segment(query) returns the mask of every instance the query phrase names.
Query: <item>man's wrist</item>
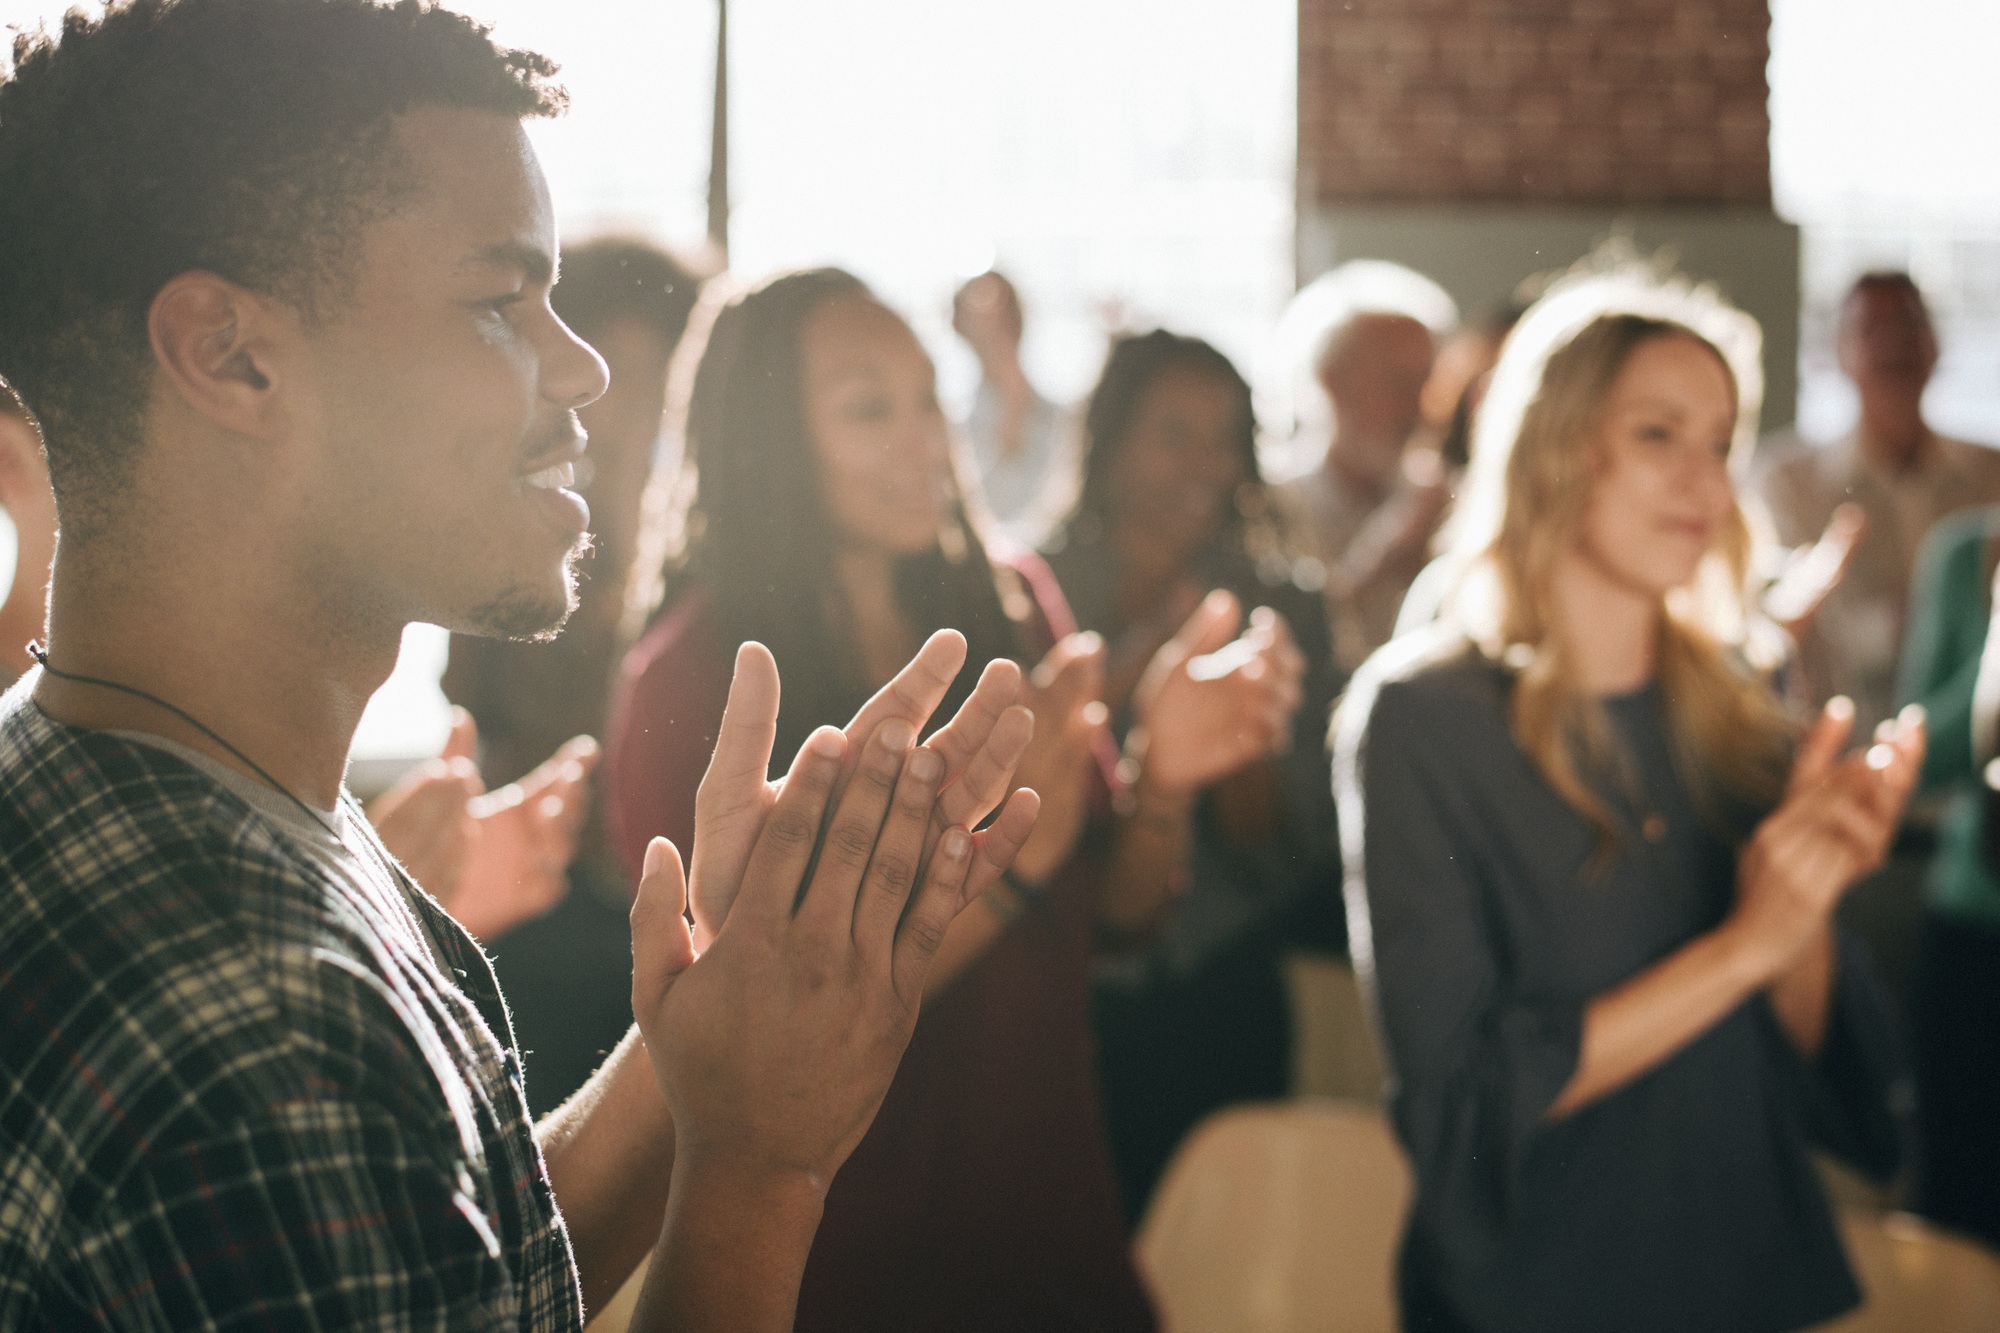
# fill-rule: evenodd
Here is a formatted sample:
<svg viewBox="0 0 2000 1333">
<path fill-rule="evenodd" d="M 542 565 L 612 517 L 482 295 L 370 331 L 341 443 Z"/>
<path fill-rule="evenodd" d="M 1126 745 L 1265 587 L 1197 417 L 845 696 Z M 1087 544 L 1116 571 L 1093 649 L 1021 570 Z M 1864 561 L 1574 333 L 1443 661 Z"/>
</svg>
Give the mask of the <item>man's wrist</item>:
<svg viewBox="0 0 2000 1333">
<path fill-rule="evenodd" d="M 697 1152 L 684 1153 L 676 1164 L 664 1223 L 640 1305 L 650 1328 L 685 1329 L 738 1328 L 748 1330 L 774 1330 L 791 1327 L 800 1282 L 823 1211 L 826 1184 L 805 1170 L 777 1170 Z"/>
<path fill-rule="evenodd" d="M 725 1154 L 682 1146 L 677 1155 L 674 1174 L 674 1192 L 687 1191 L 690 1198 L 724 1197 L 757 1202 L 759 1206 L 785 1211 L 810 1212 L 817 1221 L 830 1181 L 803 1167 L 782 1167 Z"/>
</svg>

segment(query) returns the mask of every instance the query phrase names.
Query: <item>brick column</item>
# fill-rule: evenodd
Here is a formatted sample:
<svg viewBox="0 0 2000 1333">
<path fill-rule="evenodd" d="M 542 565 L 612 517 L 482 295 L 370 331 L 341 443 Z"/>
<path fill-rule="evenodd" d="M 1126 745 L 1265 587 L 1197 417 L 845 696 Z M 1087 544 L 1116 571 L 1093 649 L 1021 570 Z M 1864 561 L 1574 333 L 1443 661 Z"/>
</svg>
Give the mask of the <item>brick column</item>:
<svg viewBox="0 0 2000 1333">
<path fill-rule="evenodd" d="M 1300 278 L 1363 252 L 1424 267 L 1473 308 L 1494 299 L 1530 272 L 1569 263 L 1612 230 L 1628 230 L 1643 247 L 1673 246 L 1689 270 L 1717 280 L 1766 324 L 1769 425 L 1789 421 L 1796 391 L 1797 232 L 1771 214 L 1767 65 L 1769 16 L 1766 0 L 1300 0 L 1298 170 Z"/>
</svg>

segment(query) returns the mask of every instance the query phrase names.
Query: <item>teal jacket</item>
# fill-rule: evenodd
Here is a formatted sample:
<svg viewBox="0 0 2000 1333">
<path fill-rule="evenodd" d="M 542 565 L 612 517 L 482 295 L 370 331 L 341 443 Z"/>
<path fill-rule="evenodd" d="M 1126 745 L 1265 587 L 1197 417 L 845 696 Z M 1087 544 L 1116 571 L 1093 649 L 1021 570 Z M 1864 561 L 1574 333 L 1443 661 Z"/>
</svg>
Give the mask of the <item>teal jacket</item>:
<svg viewBox="0 0 2000 1333">
<path fill-rule="evenodd" d="M 1898 680 L 1898 703 L 1920 702 L 1929 714 L 1929 743 L 1920 779 L 1920 790 L 1948 796 L 1940 831 L 1940 850 L 1929 871 L 1926 889 L 1928 905 L 1933 911 L 2000 929 L 2000 884 L 1983 855 L 1985 800 L 1971 741 L 1972 695 L 1991 613 L 1990 585 L 1995 564 L 1988 550 L 2000 551 L 2000 506 L 1986 506 L 1951 514 L 1935 524 L 1918 555 Z"/>
</svg>

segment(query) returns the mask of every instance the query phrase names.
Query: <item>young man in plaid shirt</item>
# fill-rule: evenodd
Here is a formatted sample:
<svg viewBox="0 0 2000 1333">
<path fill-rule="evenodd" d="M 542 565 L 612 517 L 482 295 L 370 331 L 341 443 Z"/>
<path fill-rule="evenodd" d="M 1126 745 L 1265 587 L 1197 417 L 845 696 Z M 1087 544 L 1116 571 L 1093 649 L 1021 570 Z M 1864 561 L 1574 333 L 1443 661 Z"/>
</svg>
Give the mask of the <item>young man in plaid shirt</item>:
<svg viewBox="0 0 2000 1333">
<path fill-rule="evenodd" d="M 573 1329 L 651 1253 L 639 1327 L 785 1328 L 827 1183 L 870 1122 L 908 1039 L 929 959 L 958 907 L 998 877 L 1034 821 L 1032 793 L 1002 799 L 1030 728 L 1013 667 L 993 665 L 947 727 L 912 746 L 962 661 L 963 641 L 942 633 L 846 730 L 816 733 L 780 783 L 766 783 L 779 688 L 770 655 L 746 645 L 705 789 L 692 867 L 657 840 L 634 912 L 636 1027 L 589 1086 L 538 1127 L 528 1122 L 506 1011 L 481 951 L 383 852 L 342 784 L 353 727 L 413 619 L 509 637 L 552 633 L 566 615 L 588 515 L 567 487 L 584 442 L 573 413 L 604 390 L 604 366 L 550 311 L 557 248 L 548 193 L 520 122 L 560 108 L 543 58 L 495 49 L 476 24 L 413 0 L 131 0 L 96 22 L 72 15 L 57 40 L 22 39 L 0 97 L 0 372 L 39 421 L 62 522 L 44 661 L 0 702 L 0 1328 Z"/>
</svg>

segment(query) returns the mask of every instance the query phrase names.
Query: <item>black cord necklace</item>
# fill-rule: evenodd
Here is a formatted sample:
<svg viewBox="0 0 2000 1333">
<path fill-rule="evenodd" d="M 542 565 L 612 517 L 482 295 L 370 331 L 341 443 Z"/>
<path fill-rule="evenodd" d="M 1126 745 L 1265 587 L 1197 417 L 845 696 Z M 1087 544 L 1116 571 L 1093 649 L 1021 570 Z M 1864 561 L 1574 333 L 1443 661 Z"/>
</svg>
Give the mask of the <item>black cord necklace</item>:
<svg viewBox="0 0 2000 1333">
<path fill-rule="evenodd" d="M 30 641 L 25 649 L 46 674 L 65 681 L 110 689 L 144 701 L 171 713 L 221 747 L 250 769 L 267 785 L 286 797 L 310 819 L 338 839 L 340 834 L 319 812 L 298 797 L 239 749 L 212 729 L 177 706 L 146 691 L 111 680 L 67 672 L 53 667 L 44 648 L 38 641 Z"/>
</svg>

